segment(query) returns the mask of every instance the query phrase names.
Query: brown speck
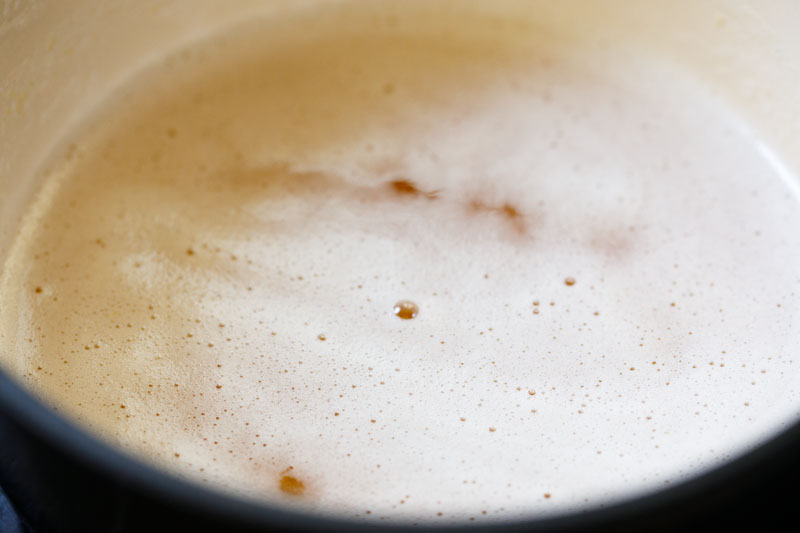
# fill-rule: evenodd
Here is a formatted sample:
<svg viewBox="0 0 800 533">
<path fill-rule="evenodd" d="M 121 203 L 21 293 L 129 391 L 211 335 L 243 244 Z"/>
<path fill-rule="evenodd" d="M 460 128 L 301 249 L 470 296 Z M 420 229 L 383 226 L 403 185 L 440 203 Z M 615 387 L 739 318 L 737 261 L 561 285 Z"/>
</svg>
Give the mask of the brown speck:
<svg viewBox="0 0 800 533">
<path fill-rule="evenodd" d="M 195 253 L 193 249 L 189 248 L 186 250 L 186 254 L 189 256 L 193 256 Z"/>
<path fill-rule="evenodd" d="M 318 338 L 320 341 L 324 341 L 326 340 L 326 336 L 324 334 L 320 334 L 319 333 Z"/>
<path fill-rule="evenodd" d="M 544 493 L 544 498 L 548 499 L 552 496 L 551 495 L 550 493 Z"/>
<path fill-rule="evenodd" d="M 120 408 L 123 409 L 127 408 L 126 407 L 124 404 L 120 404 Z"/>
<path fill-rule="evenodd" d="M 575 278 L 571 277 L 567 277 L 564 281 L 565 285 L 570 286 L 571 286 L 575 285 L 576 281 Z"/>
<path fill-rule="evenodd" d="M 174 452 L 174 456 L 177 458 L 181 457 L 180 456 L 180 454 L 176 452 L 175 454 Z"/>
<path fill-rule="evenodd" d="M 222 385 L 217 384 L 216 387 L 217 389 L 221 389 L 222 387 Z"/>
<path fill-rule="evenodd" d="M 494 427 L 490 427 L 489 430 L 489 432 L 495 432 L 496 430 L 496 428 Z"/>
<path fill-rule="evenodd" d="M 42 287 L 41 286 L 37 286 L 36 288 L 35 286 L 35 292 L 38 293 L 42 293 L 43 291 Z"/>
</svg>

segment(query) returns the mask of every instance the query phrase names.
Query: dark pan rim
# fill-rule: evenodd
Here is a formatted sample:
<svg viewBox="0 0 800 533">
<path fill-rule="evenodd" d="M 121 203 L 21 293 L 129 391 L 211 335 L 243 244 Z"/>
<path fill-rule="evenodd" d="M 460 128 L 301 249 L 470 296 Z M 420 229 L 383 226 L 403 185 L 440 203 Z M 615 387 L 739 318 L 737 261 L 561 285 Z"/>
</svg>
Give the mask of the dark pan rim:
<svg viewBox="0 0 800 533">
<path fill-rule="evenodd" d="M 343 531 L 390 530 L 411 530 L 410 525 L 375 525 L 305 513 L 235 498 L 180 479 L 114 449 L 54 412 L 0 370 L 0 413 L 87 468 L 116 480 L 120 485 L 149 494 L 161 501 L 185 510 L 200 509 L 208 516 L 247 528 L 293 527 L 305 530 Z M 764 443 L 745 453 L 702 474 L 657 491 L 612 504 L 606 507 L 521 521 L 476 524 L 473 528 L 509 531 L 533 531 L 578 530 L 619 526 L 624 529 L 626 524 L 640 523 L 647 517 L 658 518 L 706 495 L 762 470 L 762 466 L 800 450 L 800 420 L 794 423 Z M 471 527 L 463 523 L 436 525 L 427 523 L 412 529 L 441 530 Z"/>
</svg>

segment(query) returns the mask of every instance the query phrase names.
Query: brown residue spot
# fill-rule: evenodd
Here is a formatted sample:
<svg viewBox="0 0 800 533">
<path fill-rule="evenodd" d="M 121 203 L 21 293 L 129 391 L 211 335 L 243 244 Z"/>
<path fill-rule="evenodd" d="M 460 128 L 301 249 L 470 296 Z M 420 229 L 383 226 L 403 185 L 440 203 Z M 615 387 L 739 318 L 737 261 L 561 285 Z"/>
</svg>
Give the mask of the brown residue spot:
<svg viewBox="0 0 800 533">
<path fill-rule="evenodd" d="M 570 286 L 571 286 L 575 285 L 576 281 L 575 278 L 571 277 L 567 277 L 564 281 L 565 285 Z"/>
<path fill-rule="evenodd" d="M 324 341 L 326 340 L 326 336 L 324 334 L 320 334 L 319 333 L 318 338 L 320 341 Z"/>
<path fill-rule="evenodd" d="M 394 193 L 399 196 L 411 196 L 415 197 L 419 196 L 423 196 L 429 199 L 436 199 L 439 191 L 430 191 L 428 192 L 422 191 L 411 181 L 404 179 L 398 179 L 389 182 L 388 184 Z"/>
<path fill-rule="evenodd" d="M 515 207 L 508 203 L 505 203 L 501 208 L 502 212 L 510 219 L 515 219 L 521 216 L 519 212 Z"/>
<path fill-rule="evenodd" d="M 194 250 L 190 248 L 189 247 L 186 251 L 186 254 L 189 256 L 191 256 L 195 254 Z"/>
<path fill-rule="evenodd" d="M 38 293 L 42 293 L 43 291 L 42 287 L 41 286 L 37 286 L 36 288 L 35 286 L 35 292 Z"/>
<path fill-rule="evenodd" d="M 491 432 L 495 432 L 496 430 L 496 428 L 494 427 L 490 427 L 489 430 Z"/>
<path fill-rule="evenodd" d="M 288 475 L 286 474 L 294 469 L 291 466 L 283 471 L 279 483 L 279 488 L 284 493 L 293 496 L 299 496 L 303 495 L 305 491 L 305 487 L 304 483 L 294 476 Z"/>
<path fill-rule="evenodd" d="M 388 184 L 391 186 L 395 193 L 403 195 L 418 195 L 420 191 L 417 188 L 413 183 L 407 180 L 400 179 L 392 181 Z"/>
<path fill-rule="evenodd" d="M 217 384 L 216 387 L 217 389 L 221 389 L 222 387 L 222 385 Z"/>
<path fill-rule="evenodd" d="M 551 494 L 549 493 L 545 493 L 544 496 L 547 500 L 548 499 L 551 497 Z"/>
</svg>

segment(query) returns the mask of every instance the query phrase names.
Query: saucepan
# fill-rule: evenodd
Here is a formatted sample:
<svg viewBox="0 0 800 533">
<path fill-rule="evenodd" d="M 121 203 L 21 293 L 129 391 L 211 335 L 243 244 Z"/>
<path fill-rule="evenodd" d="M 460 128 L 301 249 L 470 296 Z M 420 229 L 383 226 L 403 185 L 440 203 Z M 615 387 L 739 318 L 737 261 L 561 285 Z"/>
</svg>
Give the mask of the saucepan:
<svg viewBox="0 0 800 533">
<path fill-rule="evenodd" d="M 250 19 L 279 20 L 288 13 L 314 9 L 331 2 L 168 0 L 94 2 L 90 0 L 0 1 L 0 264 L 5 259 L 27 206 L 40 188 L 37 169 L 72 126 L 133 75 L 171 52 Z M 378 528 L 377 522 L 358 522 L 306 513 L 298 509 L 244 500 L 195 485 L 121 452 L 59 414 L 28 390 L 11 363 L 15 354 L 0 353 L 0 485 L 22 518 L 34 531 L 131 531 L 176 529 L 194 531 L 295 530 L 353 530 Z M 669 1 L 630 2 L 623 0 L 568 2 L 519 2 L 511 6 L 542 23 L 583 29 L 583 39 L 599 48 L 623 41 L 694 72 L 714 98 L 736 108 L 791 191 L 800 191 L 800 3 L 791 0 Z M 800 474 L 800 404 L 769 436 L 712 468 L 660 489 L 606 505 L 523 521 L 495 523 L 497 530 L 579 530 L 583 529 L 652 530 L 749 524 L 770 527 L 797 515 L 795 482 Z M 479 3 L 451 3 L 455 6 L 478 8 Z M 490 5 L 481 6 L 489 20 Z"/>
</svg>

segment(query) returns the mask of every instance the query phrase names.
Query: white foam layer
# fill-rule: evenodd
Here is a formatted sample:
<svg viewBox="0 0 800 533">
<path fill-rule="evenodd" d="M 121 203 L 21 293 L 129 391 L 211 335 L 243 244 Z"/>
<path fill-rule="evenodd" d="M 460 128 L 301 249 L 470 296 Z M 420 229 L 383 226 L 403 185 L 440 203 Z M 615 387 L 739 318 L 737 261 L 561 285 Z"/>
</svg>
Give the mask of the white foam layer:
<svg viewBox="0 0 800 533">
<path fill-rule="evenodd" d="M 309 15 L 266 33 L 256 25 L 170 60 L 132 87 L 82 132 L 34 206 L 3 274 L 0 330 L 5 362 L 51 403 L 122 448 L 190 479 L 250 497 L 368 519 L 419 520 L 509 519 L 601 504 L 672 483 L 739 453 L 798 417 L 798 286 L 800 210 L 774 162 L 743 127 L 673 67 L 587 49 L 510 23 L 491 26 L 468 16 L 431 21 L 402 11 L 387 19 L 350 17 L 347 25 Z M 392 310 L 404 298 L 419 305 L 417 317 L 402 321 Z"/>
</svg>

